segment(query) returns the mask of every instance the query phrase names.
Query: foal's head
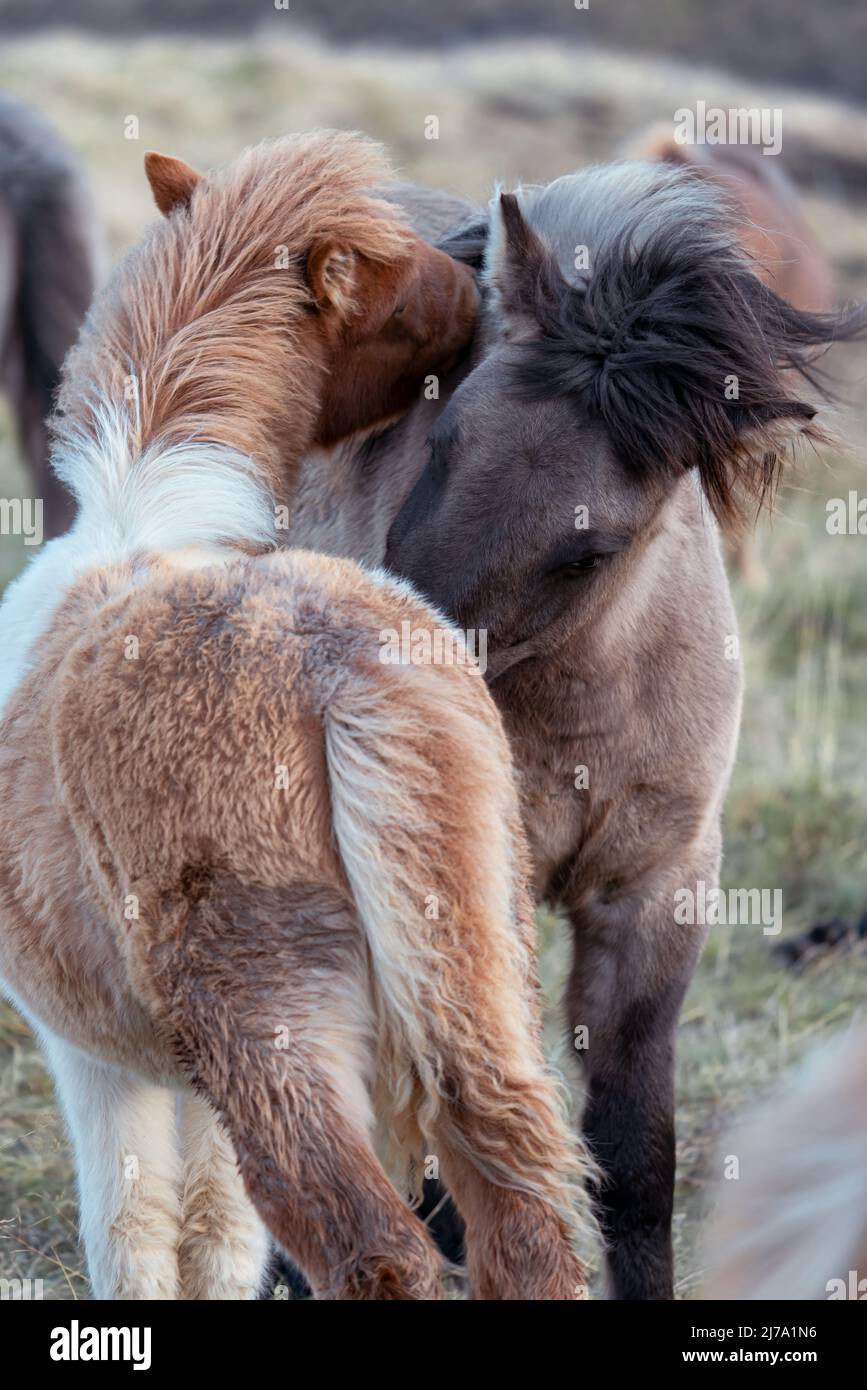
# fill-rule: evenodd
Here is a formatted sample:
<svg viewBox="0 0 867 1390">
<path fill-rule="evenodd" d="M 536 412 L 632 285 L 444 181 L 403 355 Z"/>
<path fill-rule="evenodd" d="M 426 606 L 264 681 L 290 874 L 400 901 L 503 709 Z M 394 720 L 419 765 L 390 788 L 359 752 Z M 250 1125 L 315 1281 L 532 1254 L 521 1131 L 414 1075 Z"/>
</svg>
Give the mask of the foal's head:
<svg viewBox="0 0 867 1390">
<path fill-rule="evenodd" d="M 494 205 L 489 222 L 466 228 L 453 239 L 452 252 L 479 259 L 488 287 L 478 362 L 449 401 L 430 433 L 430 460 L 390 531 L 386 561 L 466 627 L 488 627 L 492 648 L 515 649 L 568 614 L 591 615 L 614 579 L 659 531 L 664 511 L 678 489 L 699 485 L 722 526 L 735 527 L 743 507 L 772 498 L 786 441 L 794 432 L 814 433 L 813 408 L 798 387 L 816 382 L 810 368 L 811 348 L 854 332 L 859 322 L 797 312 L 762 284 L 739 249 L 727 208 L 713 188 L 687 171 L 626 163 L 564 178 L 547 187 L 503 195 Z"/>
<path fill-rule="evenodd" d="M 352 136 L 328 134 L 266 145 L 248 153 L 246 177 L 239 182 L 234 165 L 228 183 L 205 179 L 180 160 L 152 153 L 146 156 L 146 169 L 159 210 L 204 226 L 215 214 L 215 201 L 233 198 L 232 214 L 242 226 L 248 220 L 250 241 L 261 241 L 265 223 L 284 240 L 265 247 L 266 269 L 286 272 L 286 317 L 296 309 L 300 289 L 305 313 L 303 353 L 323 366 L 313 443 L 326 444 L 402 412 L 413 400 L 426 373 L 448 370 L 469 340 L 474 329 L 478 297 L 472 270 L 421 239 L 406 226 L 395 206 L 375 196 L 392 178 L 377 147 Z"/>
<path fill-rule="evenodd" d="M 387 420 L 407 407 L 429 373 L 446 370 L 469 341 L 475 325 L 477 293 L 473 271 L 415 237 L 397 206 L 376 195 L 392 178 L 379 147 L 357 136 L 325 132 L 258 145 L 217 174 L 202 176 L 178 159 L 152 153 L 146 157 L 147 174 L 163 220 L 122 262 L 107 293 L 100 297 L 66 372 L 58 430 L 86 426 L 96 390 L 101 400 L 133 401 L 139 446 L 182 438 L 223 443 L 253 458 L 279 493 L 304 449 Z"/>
</svg>

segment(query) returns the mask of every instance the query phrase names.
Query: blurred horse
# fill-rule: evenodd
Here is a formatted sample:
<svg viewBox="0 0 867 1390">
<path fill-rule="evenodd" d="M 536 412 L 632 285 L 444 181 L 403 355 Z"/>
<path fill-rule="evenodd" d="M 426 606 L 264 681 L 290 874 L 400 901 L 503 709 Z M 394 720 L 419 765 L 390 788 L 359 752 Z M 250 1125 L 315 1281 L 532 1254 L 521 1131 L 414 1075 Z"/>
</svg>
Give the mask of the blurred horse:
<svg viewBox="0 0 867 1390">
<path fill-rule="evenodd" d="M 737 1179 L 723 1182 L 718 1211 L 706 1247 L 707 1276 L 703 1296 L 710 1299 L 867 1300 L 867 1031 L 862 1027 L 810 1057 L 783 1095 L 763 1105 L 754 1118 L 726 1141 L 725 1164 L 738 1160 Z"/>
<path fill-rule="evenodd" d="M 782 169 L 779 159 L 764 156 L 758 147 L 740 144 L 679 145 L 670 129 L 656 125 L 635 138 L 628 147 L 627 157 L 690 166 L 724 190 L 732 207 L 742 247 L 753 262 L 755 272 L 767 285 L 796 308 L 814 312 L 830 309 L 834 301 L 832 273 L 826 255 L 805 218 L 796 189 Z"/>
<path fill-rule="evenodd" d="M 44 501 L 43 524 L 47 537 L 66 530 L 74 511 L 71 495 L 49 469 L 46 420 L 52 409 L 62 361 L 75 340 L 94 291 L 96 275 L 96 222 L 86 182 L 76 162 L 54 129 L 27 107 L 5 96 L 0 97 L 0 391 L 10 398 L 22 451 L 28 463 L 35 494 Z"/>
</svg>

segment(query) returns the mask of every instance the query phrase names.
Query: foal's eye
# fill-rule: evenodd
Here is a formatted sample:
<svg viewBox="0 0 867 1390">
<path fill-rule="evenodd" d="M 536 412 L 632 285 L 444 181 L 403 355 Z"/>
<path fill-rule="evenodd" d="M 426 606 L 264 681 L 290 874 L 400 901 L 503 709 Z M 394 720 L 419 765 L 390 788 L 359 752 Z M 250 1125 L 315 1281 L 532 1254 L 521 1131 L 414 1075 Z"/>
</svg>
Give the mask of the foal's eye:
<svg viewBox="0 0 867 1390">
<path fill-rule="evenodd" d="M 408 306 L 409 301 L 407 299 L 400 304 L 393 312 L 393 317 L 399 317 L 404 313 Z"/>
<path fill-rule="evenodd" d="M 601 557 L 597 555 L 589 555 L 556 567 L 550 573 L 555 576 L 562 576 L 566 577 L 583 575 L 598 567 Z"/>
</svg>

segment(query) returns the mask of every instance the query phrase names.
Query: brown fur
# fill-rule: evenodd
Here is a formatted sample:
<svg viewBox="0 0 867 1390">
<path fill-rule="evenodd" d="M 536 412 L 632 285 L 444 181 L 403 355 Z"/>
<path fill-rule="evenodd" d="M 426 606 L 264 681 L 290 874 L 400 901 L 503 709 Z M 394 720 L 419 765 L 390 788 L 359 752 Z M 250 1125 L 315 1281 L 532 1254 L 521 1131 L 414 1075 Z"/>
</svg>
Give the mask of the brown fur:
<svg viewBox="0 0 867 1390">
<path fill-rule="evenodd" d="M 470 1265 L 479 1297 L 574 1297 L 581 1271 L 568 1254 L 566 1219 L 532 1190 L 510 1196 L 480 1174 L 512 1171 L 534 1183 L 550 1162 L 560 1123 L 534 1078 L 539 1042 L 517 1030 L 526 1007 L 517 997 L 532 978 L 530 908 L 520 895 L 519 935 L 490 931 L 479 867 L 491 856 L 491 819 L 509 813 L 508 752 L 482 681 L 461 668 L 388 668 L 376 661 L 377 632 L 398 622 L 430 623 L 426 608 L 380 590 L 348 563 L 291 553 L 182 577 L 156 561 L 135 571 L 102 571 L 79 585 L 59 614 L 37 668 L 18 693 L 5 722 L 2 757 L 3 973 L 28 1011 L 81 1048 L 164 1081 L 189 1076 L 225 1119 L 251 1196 L 266 1223 L 303 1268 L 321 1297 L 429 1297 L 437 1295 L 437 1262 L 424 1232 L 380 1172 L 356 1107 L 391 1024 L 376 1003 L 352 892 L 333 841 L 324 742 L 335 708 L 397 703 L 416 736 L 399 754 L 418 774 L 393 786 L 394 843 L 384 837 L 384 873 L 393 855 L 418 893 L 406 906 L 445 972 L 426 1028 L 445 1094 L 424 1126 L 424 1140 L 439 1155 L 471 1224 Z M 424 845 L 405 834 L 426 794 L 434 805 Z M 440 924 L 425 922 L 425 895 L 436 892 L 445 908 Z M 141 644 L 140 661 L 124 661 L 123 636 L 133 632 Z M 289 793 L 274 790 L 275 763 L 289 767 Z M 139 918 L 125 923 L 121 908 L 130 893 L 137 899 Z M 49 731 L 44 754 L 34 755 L 34 725 Z M 285 1024 L 293 1037 L 288 1050 L 277 1050 L 274 1035 Z M 395 1066 L 408 1064 L 397 1036 Z M 372 733 L 371 754 L 385 756 Z"/>
<path fill-rule="evenodd" d="M 331 440 L 371 421 L 386 421 L 416 397 L 425 375 L 449 365 L 466 344 L 475 320 L 477 294 L 472 275 L 409 231 L 400 210 L 369 192 L 383 178 L 384 168 L 377 146 L 336 133 L 319 144 L 290 139 L 249 149 L 232 167 L 186 186 L 176 171 L 175 203 L 168 191 L 167 157 L 148 161 L 158 200 L 171 214 L 127 258 L 96 305 L 65 372 L 57 429 L 60 445 L 71 431 L 92 426 L 93 382 L 109 397 L 136 399 L 141 449 L 157 441 L 216 439 L 255 459 L 279 501 L 287 497 L 299 440 Z M 319 305 L 304 269 L 324 248 L 339 248 L 349 264 L 348 291 L 336 305 Z"/>
</svg>

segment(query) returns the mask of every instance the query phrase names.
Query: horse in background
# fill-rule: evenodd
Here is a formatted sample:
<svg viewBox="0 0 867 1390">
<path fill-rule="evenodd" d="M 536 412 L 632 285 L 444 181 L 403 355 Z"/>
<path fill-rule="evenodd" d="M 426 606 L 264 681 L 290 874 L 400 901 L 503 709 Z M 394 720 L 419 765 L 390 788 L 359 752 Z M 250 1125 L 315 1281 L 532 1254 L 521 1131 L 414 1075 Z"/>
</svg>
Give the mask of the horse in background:
<svg viewBox="0 0 867 1390">
<path fill-rule="evenodd" d="M 97 281 L 98 241 L 93 203 L 81 168 L 56 131 L 30 108 L 6 96 L 0 96 L 0 390 L 10 401 L 21 450 L 29 468 L 34 495 L 43 501 L 43 532 L 48 537 L 61 534 L 71 522 L 75 510 L 72 497 L 50 470 L 47 420 L 53 409 L 63 358 L 75 341 Z"/>
<path fill-rule="evenodd" d="M 705 1299 L 766 1300 L 867 1300 L 867 1029 L 857 1027 L 809 1056 L 779 1094 L 765 1098 L 758 1110 L 727 1137 L 718 1159 L 723 1169 L 737 1158 L 737 1174 L 718 1184 L 718 1206 L 706 1233 L 702 1262 L 707 1272 L 701 1295 Z"/>
<path fill-rule="evenodd" d="M 73 530 L 43 547 L 0 606 L 0 966 L 7 991 L 42 1041 L 75 1144 L 85 1243 L 95 1296 L 104 1298 L 255 1297 L 266 1260 L 266 1227 L 300 1267 L 319 1298 L 430 1299 L 441 1296 L 439 1254 L 404 1196 L 435 1154 L 466 1220 L 469 1275 L 476 1298 L 573 1300 L 586 1286 L 577 1254 L 582 1167 L 542 1052 L 527 860 L 507 743 L 494 704 L 457 631 L 452 661 L 382 660 L 387 633 L 445 634 L 441 619 L 404 585 L 349 562 L 275 547 L 275 506 L 289 505 L 300 458 L 317 442 L 387 421 L 467 347 L 479 300 L 473 272 L 412 234 L 401 211 L 370 192 L 389 179 L 379 148 L 352 136 L 326 133 L 258 146 L 223 172 L 203 178 L 181 161 L 151 154 L 146 168 L 163 221 L 128 255 L 96 302 L 64 371 L 53 460 L 80 504 Z M 374 1149 L 374 1131 L 394 1157 L 394 1186 Z"/>
<path fill-rule="evenodd" d="M 805 216 L 796 189 L 777 156 L 765 156 L 758 147 L 746 144 L 680 144 L 668 126 L 656 125 L 627 142 L 624 158 L 656 161 L 690 168 L 721 188 L 731 204 L 741 245 L 754 264 L 755 273 L 777 294 L 798 309 L 819 313 L 831 309 L 835 301 L 832 270 L 826 255 Z"/>
</svg>

